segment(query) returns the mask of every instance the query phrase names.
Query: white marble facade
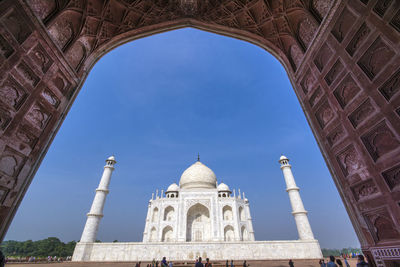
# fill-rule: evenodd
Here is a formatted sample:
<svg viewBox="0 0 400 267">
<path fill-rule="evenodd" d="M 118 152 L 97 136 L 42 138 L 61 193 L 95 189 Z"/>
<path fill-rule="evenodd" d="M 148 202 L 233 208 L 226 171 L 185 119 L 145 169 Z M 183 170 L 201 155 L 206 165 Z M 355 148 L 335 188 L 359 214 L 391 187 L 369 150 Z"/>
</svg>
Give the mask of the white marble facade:
<svg viewBox="0 0 400 267">
<path fill-rule="evenodd" d="M 156 192 L 156 197 L 151 199 L 149 203 L 143 239 L 143 243 L 164 242 L 212 242 L 254 241 L 254 233 L 250 214 L 249 201 L 240 194 L 233 196 L 227 184 L 221 183 L 217 186 L 217 181 L 214 173 L 206 166 L 198 161 L 183 173 L 179 185 L 173 184 L 169 186 L 165 193 L 160 196 Z"/>
<path fill-rule="evenodd" d="M 227 185 L 223 183 L 218 184 L 217 179 L 213 171 L 203 164 L 199 160 L 184 171 L 178 185 L 174 183 L 169 186 L 166 191 L 154 194 L 149 202 L 143 238 L 143 242 L 113 243 L 96 243 L 86 241 L 82 239 L 76 246 L 73 256 L 73 261 L 148 261 L 166 256 L 169 260 L 180 261 L 190 261 L 199 256 L 212 258 L 214 260 L 224 260 L 228 259 L 241 260 L 299 259 L 303 258 L 314 259 L 321 258 L 322 255 L 318 241 L 314 239 L 299 193 L 299 189 L 295 184 L 288 158 L 282 156 L 280 159 L 281 167 L 283 171 L 299 235 L 300 240 L 286 241 L 255 241 L 254 233 L 248 200 L 243 193 L 231 191 Z M 92 213 L 88 213 L 88 222 L 91 218 Z M 83 237 L 87 235 L 85 226 Z M 95 240 L 95 236 L 91 236 L 91 240 Z"/>
</svg>

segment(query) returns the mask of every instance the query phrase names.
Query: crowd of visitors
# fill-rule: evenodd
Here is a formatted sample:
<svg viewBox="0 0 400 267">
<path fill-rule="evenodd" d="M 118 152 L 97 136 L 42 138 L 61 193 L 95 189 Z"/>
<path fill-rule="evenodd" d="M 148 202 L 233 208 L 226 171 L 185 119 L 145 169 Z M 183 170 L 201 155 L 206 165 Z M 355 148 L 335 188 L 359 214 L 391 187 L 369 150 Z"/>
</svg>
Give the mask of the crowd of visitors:
<svg viewBox="0 0 400 267">
<path fill-rule="evenodd" d="M 321 259 L 319 262 L 320 267 L 351 267 L 346 257 L 343 257 L 345 266 L 344 266 L 342 261 L 339 259 L 335 259 L 334 255 L 329 257 L 329 262 L 327 263 L 325 263 L 324 259 Z M 360 255 L 357 256 L 357 266 L 355 267 L 368 267 L 368 264 L 365 260 L 364 256 L 360 254 Z M 292 267 L 294 267 L 293 264 L 291 266 L 289 261 L 289 266 Z"/>
</svg>

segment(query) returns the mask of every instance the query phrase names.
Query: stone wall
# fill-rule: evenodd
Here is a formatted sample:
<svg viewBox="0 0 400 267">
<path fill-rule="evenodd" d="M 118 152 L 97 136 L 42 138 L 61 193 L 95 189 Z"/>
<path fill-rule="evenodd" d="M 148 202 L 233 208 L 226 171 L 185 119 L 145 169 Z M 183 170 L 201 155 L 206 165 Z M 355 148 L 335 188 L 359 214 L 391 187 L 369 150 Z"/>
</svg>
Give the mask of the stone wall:
<svg viewBox="0 0 400 267">
<path fill-rule="evenodd" d="M 169 260 L 178 261 L 192 261 L 197 257 L 209 258 L 212 260 L 266 260 L 289 259 L 321 259 L 322 255 L 319 244 L 317 240 L 307 241 L 262 241 L 240 242 L 228 242 L 192 243 L 188 242 L 170 243 L 140 243 L 136 242 L 120 243 L 77 243 L 72 261 L 150 261 L 154 259 L 159 260 L 164 256 Z"/>
</svg>

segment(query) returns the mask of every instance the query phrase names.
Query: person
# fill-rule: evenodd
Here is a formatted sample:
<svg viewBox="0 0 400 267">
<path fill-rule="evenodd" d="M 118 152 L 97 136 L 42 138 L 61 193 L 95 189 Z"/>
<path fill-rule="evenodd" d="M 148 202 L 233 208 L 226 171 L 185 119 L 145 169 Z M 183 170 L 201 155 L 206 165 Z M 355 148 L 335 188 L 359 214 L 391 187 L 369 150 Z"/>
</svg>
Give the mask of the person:
<svg viewBox="0 0 400 267">
<path fill-rule="evenodd" d="M 226 260 L 226 264 L 225 267 L 229 267 L 229 262 L 230 261 Z"/>
<path fill-rule="evenodd" d="M 290 258 L 289 263 L 289 267 L 294 267 L 294 263 Z"/>
<path fill-rule="evenodd" d="M 166 257 L 163 257 L 160 265 L 162 267 L 168 267 L 168 264 L 166 260 Z"/>
<path fill-rule="evenodd" d="M 357 267 L 368 267 L 368 263 L 364 261 L 366 260 L 365 259 L 364 256 L 360 254 L 361 255 L 358 255 L 357 263 Z"/>
<path fill-rule="evenodd" d="M 173 267 L 173 264 L 171 260 L 168 265 L 168 267 Z"/>
<path fill-rule="evenodd" d="M 230 267 L 234 267 L 234 263 L 232 259 L 231 262 Z"/>
<path fill-rule="evenodd" d="M 202 262 L 201 263 L 202 259 L 203 258 L 199 257 L 197 263 L 196 262 L 195 267 L 204 267 L 203 263 Z"/>
<path fill-rule="evenodd" d="M 209 258 L 206 258 L 206 264 L 203 266 L 208 267 L 212 267 L 212 265 L 209 261 Z"/>
<path fill-rule="evenodd" d="M 322 259 L 319 261 L 320 267 L 326 267 L 326 263 L 325 263 L 324 259 Z"/>
<path fill-rule="evenodd" d="M 335 263 L 335 257 L 331 255 L 330 257 L 329 255 L 330 261 L 327 263 L 327 267 L 337 267 L 337 265 Z"/>
<path fill-rule="evenodd" d="M 1 250 L 0 251 L 0 267 L 4 267 L 5 265 L 5 257 Z"/>
<path fill-rule="evenodd" d="M 248 267 L 249 265 L 248 263 L 247 265 L 246 259 L 243 263 L 243 267 Z"/>
<path fill-rule="evenodd" d="M 336 259 L 336 262 L 339 267 L 343 267 L 343 264 L 341 260 L 340 259 Z"/>
<path fill-rule="evenodd" d="M 345 260 L 346 267 L 350 267 L 350 264 L 348 262 L 346 257 L 344 257 L 344 262 Z"/>
<path fill-rule="evenodd" d="M 159 261 L 157 261 L 156 260 L 155 267 L 158 267 Z"/>
<path fill-rule="evenodd" d="M 153 259 L 152 264 L 152 266 L 150 267 L 155 267 L 155 259 Z"/>
<path fill-rule="evenodd" d="M 140 261 L 137 263 L 136 263 L 135 267 L 140 267 L 141 263 Z"/>
</svg>

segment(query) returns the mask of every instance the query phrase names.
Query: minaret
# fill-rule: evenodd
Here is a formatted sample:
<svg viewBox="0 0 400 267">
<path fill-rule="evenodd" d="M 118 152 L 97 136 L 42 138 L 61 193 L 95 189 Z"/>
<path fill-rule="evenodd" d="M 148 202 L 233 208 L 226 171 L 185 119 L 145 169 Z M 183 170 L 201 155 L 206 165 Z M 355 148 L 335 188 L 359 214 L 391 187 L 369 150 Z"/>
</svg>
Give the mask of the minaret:
<svg viewBox="0 0 400 267">
<path fill-rule="evenodd" d="M 299 193 L 299 189 L 296 184 L 291 170 L 291 166 L 289 163 L 289 159 L 282 155 L 279 160 L 286 184 L 287 187 L 286 190 L 288 193 L 292 208 L 292 213 L 295 219 L 296 224 L 300 240 L 314 240 L 314 237 L 308 219 L 307 215 L 307 211 L 305 210 Z"/>
<path fill-rule="evenodd" d="M 87 220 L 81 238 L 80 242 L 95 242 L 97 234 L 100 221 L 103 216 L 103 210 L 106 198 L 109 191 L 108 189 L 112 173 L 114 169 L 114 165 L 116 162 L 114 156 L 110 156 L 106 161 L 106 165 L 104 167 L 104 171 L 100 182 L 95 195 L 90 211 L 87 215 Z"/>
</svg>

